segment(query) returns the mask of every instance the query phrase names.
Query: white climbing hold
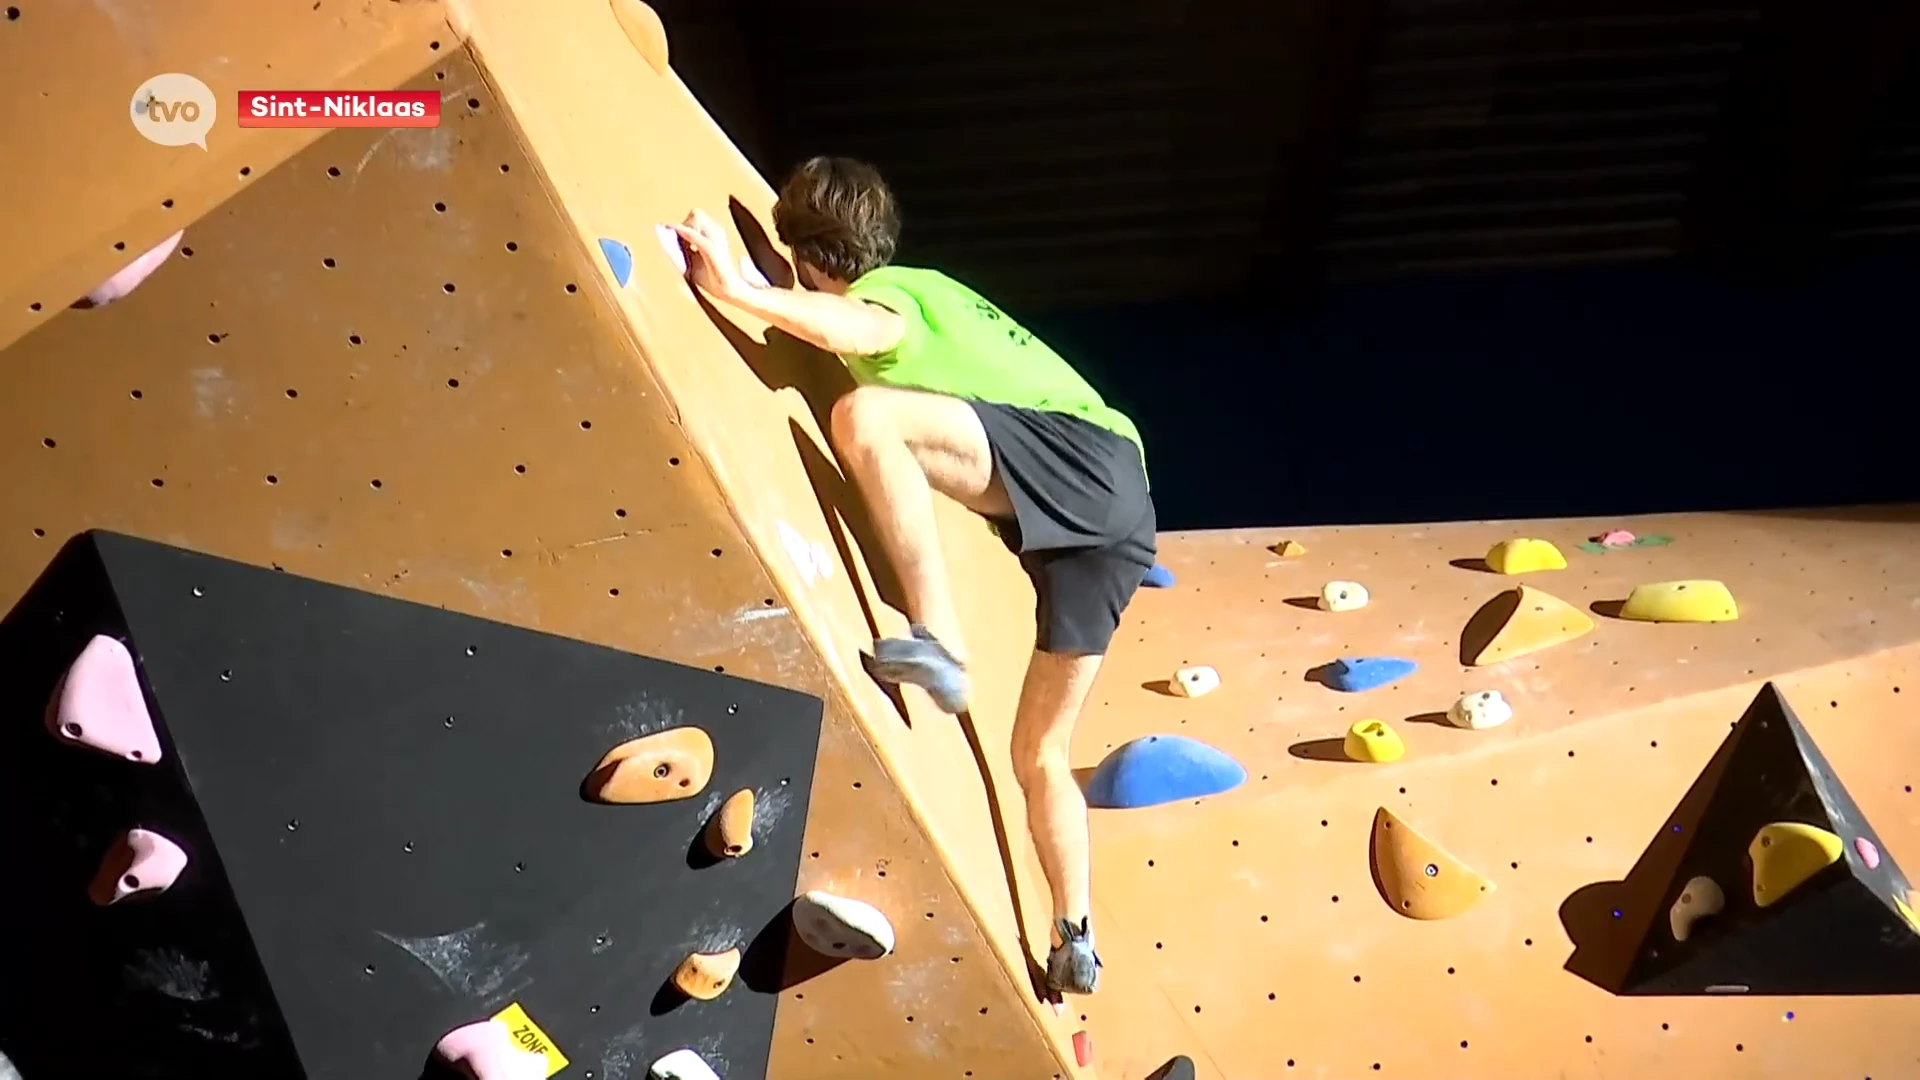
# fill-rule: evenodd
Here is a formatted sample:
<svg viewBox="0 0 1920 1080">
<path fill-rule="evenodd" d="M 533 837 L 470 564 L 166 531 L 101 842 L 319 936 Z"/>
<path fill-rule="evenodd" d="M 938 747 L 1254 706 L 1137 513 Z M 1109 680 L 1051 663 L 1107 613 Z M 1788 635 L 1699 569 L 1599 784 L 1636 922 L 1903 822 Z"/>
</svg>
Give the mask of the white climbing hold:
<svg viewBox="0 0 1920 1080">
<path fill-rule="evenodd" d="M 1670 931 L 1677 942 L 1685 942 L 1689 938 L 1696 923 L 1725 909 L 1724 891 L 1710 877 L 1696 876 L 1686 883 L 1681 894 L 1669 909 Z"/>
<path fill-rule="evenodd" d="M 1209 666 L 1194 666 L 1179 668 L 1170 682 L 1170 686 L 1174 693 L 1182 697 L 1196 698 L 1218 688 L 1221 682 L 1220 677 L 1215 669 Z"/>
<path fill-rule="evenodd" d="M 656 227 L 656 235 L 663 249 L 678 272 L 683 275 L 688 272 L 687 256 L 680 235 L 669 225 L 659 223 Z"/>
<path fill-rule="evenodd" d="M 891 953 L 895 946 L 894 930 L 886 916 L 877 909 L 861 901 L 834 895 L 818 890 L 803 894 L 793 905 L 792 918 L 796 931 L 804 943 L 822 955 L 860 959 L 879 959 Z"/>
<path fill-rule="evenodd" d="M 648 1074 L 650 1080 L 720 1080 L 719 1075 L 700 1055 L 690 1048 L 681 1048 L 658 1059 L 650 1066 Z"/>
<path fill-rule="evenodd" d="M 1357 582 L 1343 581 L 1331 581 L 1322 588 L 1318 606 L 1323 610 L 1330 612 L 1345 612 L 1365 607 L 1370 598 L 1367 589 Z"/>
<path fill-rule="evenodd" d="M 1479 730 L 1500 726 L 1512 718 L 1514 710 L 1497 689 L 1463 695 L 1448 709 L 1447 720 L 1456 727 Z"/>
</svg>

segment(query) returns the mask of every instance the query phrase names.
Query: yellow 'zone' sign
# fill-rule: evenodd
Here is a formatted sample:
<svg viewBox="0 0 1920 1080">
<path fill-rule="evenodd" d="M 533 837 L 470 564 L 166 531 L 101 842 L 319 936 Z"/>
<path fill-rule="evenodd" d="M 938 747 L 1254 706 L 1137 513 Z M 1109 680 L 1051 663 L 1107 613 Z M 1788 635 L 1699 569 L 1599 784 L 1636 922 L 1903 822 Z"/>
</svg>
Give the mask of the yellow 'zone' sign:
<svg viewBox="0 0 1920 1080">
<path fill-rule="evenodd" d="M 570 1062 L 552 1040 L 530 1017 L 519 1003 L 513 1002 L 491 1018 L 505 1024 L 515 1044 L 526 1052 L 543 1054 L 548 1061 L 546 1076 L 550 1078 L 567 1067 Z"/>
</svg>

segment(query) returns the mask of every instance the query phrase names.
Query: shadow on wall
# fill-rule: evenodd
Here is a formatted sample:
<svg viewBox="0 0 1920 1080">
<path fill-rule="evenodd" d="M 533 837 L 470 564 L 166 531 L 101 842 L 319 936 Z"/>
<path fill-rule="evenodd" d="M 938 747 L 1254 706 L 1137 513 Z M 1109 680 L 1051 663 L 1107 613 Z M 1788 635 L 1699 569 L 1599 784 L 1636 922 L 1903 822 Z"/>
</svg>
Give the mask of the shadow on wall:
<svg viewBox="0 0 1920 1080">
<path fill-rule="evenodd" d="M 1653 922 L 1667 913 L 1659 905 L 1692 837 L 1684 831 L 1687 824 L 1698 820 L 1732 757 L 1733 738 L 1727 737 L 1622 880 L 1590 883 L 1567 896 L 1558 913 L 1574 949 L 1563 969 L 1611 993 L 1620 994 L 1637 949 Z"/>
<path fill-rule="evenodd" d="M 700 307 L 742 360 L 769 391 L 793 390 L 801 396 L 821 433 L 830 432 L 832 405 L 855 385 L 850 374 L 839 360 L 782 331 L 768 329 L 764 345 L 741 331 L 697 289 L 688 285 Z M 863 551 L 880 551 L 866 508 L 853 485 L 801 424 L 789 421 L 791 435 L 834 540 L 842 565 L 853 566 L 857 563 L 849 539 Z M 736 198 L 729 200 L 730 215 L 750 259 L 771 284 L 792 288 L 795 273 L 748 209 Z M 879 600 L 901 611 L 906 607 L 896 578 L 883 559 L 870 566 Z M 878 636 L 880 627 L 868 597 L 860 592 L 870 633 Z"/>
<path fill-rule="evenodd" d="M 1772 289 L 1731 286 L 1684 267 L 1560 271 L 1345 286 L 1310 315 L 1280 321 L 1232 301 L 1189 301 L 1034 316 L 1026 320 L 1143 427 L 1163 529 L 1539 517 L 1820 506 L 1920 499 L 1920 476 L 1906 466 L 1907 398 L 1894 390 L 1911 332 L 1901 315 L 1920 281 L 1910 260 L 1881 260 L 1840 266 L 1808 286 Z"/>
</svg>

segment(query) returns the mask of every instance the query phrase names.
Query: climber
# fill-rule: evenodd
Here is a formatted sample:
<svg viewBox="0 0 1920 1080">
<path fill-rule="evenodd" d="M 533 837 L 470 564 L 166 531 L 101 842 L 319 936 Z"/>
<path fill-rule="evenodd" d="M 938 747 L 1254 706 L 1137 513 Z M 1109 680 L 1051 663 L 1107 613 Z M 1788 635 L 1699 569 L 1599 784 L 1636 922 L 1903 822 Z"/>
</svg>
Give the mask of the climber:
<svg viewBox="0 0 1920 1080">
<path fill-rule="evenodd" d="M 697 209 L 675 228 L 688 250 L 691 281 L 712 296 L 843 359 L 858 385 L 834 404 L 830 424 L 832 445 L 869 506 L 880 541 L 900 580 L 911 626 L 908 637 L 875 642 L 873 670 L 884 681 L 921 685 L 942 710 L 958 715 L 968 708 L 967 654 L 937 531 L 932 492 L 940 492 L 988 519 L 1032 581 L 1036 596 L 1036 641 L 1016 707 L 1011 756 L 1027 802 L 1029 826 L 1051 889 L 1055 920 L 1046 981 L 1055 992 L 1093 993 L 1099 977 L 1090 914 L 1090 862 L 1086 804 L 1068 766 L 1071 734 L 1120 619 L 1156 555 L 1156 524 L 1139 432 L 1062 358 L 980 294 L 938 271 L 891 265 L 900 227 L 894 197 L 873 166 L 846 158 L 816 157 L 800 165 L 784 183 L 773 213 L 776 232 L 793 253 L 800 289 L 757 287 L 741 276 L 719 223 Z"/>
</svg>

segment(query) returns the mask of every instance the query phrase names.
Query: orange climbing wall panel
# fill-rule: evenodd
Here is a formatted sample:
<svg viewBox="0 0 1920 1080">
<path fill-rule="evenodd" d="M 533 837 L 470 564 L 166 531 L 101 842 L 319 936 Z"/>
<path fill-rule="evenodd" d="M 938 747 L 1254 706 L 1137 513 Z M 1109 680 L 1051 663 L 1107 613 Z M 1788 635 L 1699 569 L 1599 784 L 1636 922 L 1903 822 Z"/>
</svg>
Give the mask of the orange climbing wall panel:
<svg viewBox="0 0 1920 1080">
<path fill-rule="evenodd" d="M 1196 737 L 1232 753 L 1251 773 L 1242 789 L 1193 804 L 1094 813 L 1096 899 L 1109 965 L 1101 993 L 1085 1004 L 1106 1080 L 1138 1080 L 1178 1048 L 1216 1077 L 1623 1078 L 1670 1075 L 1752 1078 L 1907 1076 L 1920 1069 L 1910 1001 L 1894 998 L 1616 998 L 1582 977 L 1621 957 L 1612 887 L 1634 864 L 1765 680 L 1776 680 L 1896 858 L 1920 863 L 1920 728 L 1914 722 L 1920 658 L 1920 510 L 1893 508 L 1588 521 L 1221 532 L 1163 537 L 1162 556 L 1179 585 L 1138 598 L 1075 741 L 1075 764 L 1093 766 L 1112 745 L 1159 731 Z M 1459 634 L 1480 604 L 1515 581 L 1473 567 L 1492 543 L 1512 534 L 1552 538 L 1572 565 L 1524 579 L 1594 616 L 1594 634 L 1490 668 L 1463 666 Z M 1370 881 L 1367 844 L 1375 809 L 1384 805 L 1498 886 L 1458 919 L 1422 923 L 1391 913 Z M 1654 626 L 1609 616 L 1636 583 L 1693 577 L 1724 579 L 1742 606 L 1738 623 Z M 1422 665 L 1412 677 L 1363 694 L 1340 694 L 1306 679 L 1308 670 L 1343 655 L 1404 655 Z M 1361 717 L 1383 718 L 1405 737 L 1407 757 L 1385 766 L 1346 762 L 1336 754 L 1342 732 Z M 1463 692 L 1500 689 L 1517 713 L 1505 726 L 1477 732 L 1447 726 L 1441 714 Z M 1675 538 L 1671 545 L 1591 555 L 1576 545 L 1610 524 Z M 1217 667 L 1223 687 L 1195 701 L 1167 696 L 1152 684 L 1193 663 Z M 1373 594 L 1369 608 L 1338 615 L 1313 610 L 1321 584 L 1357 579 Z M 1265 548 L 1285 536 L 1303 540 L 1310 554 L 1281 560 Z M 1170 1003 L 1176 1025 L 1143 1024 L 1146 1001 Z"/>
<path fill-rule="evenodd" d="M 636 255 L 632 285 L 613 294 L 687 439 L 713 470 L 734 515 L 855 709 L 866 733 L 943 859 L 1008 971 L 1024 973 L 1031 958 L 1044 959 L 1050 903 L 1024 827 L 1025 811 L 1007 751 L 1014 704 L 1032 641 L 1032 593 L 1022 573 L 981 523 L 950 502 L 942 504 L 947 553 L 957 575 L 976 688 L 971 729 L 929 708 L 918 690 L 908 689 L 903 710 L 865 675 L 857 657 L 875 635 L 904 633 L 899 601 L 883 570 L 876 584 L 860 552 L 874 550 L 858 498 L 827 452 L 822 434 L 833 400 L 852 385 L 842 365 L 733 312 L 695 299 L 653 241 L 654 226 L 698 206 L 731 225 L 737 254 L 752 242 L 767 275 L 778 280 L 789 268 L 764 235 L 773 195 L 675 79 L 658 77 L 635 50 L 603 0 L 571 0 L 535 5 L 501 1 L 460 5 L 460 16 L 584 245 L 607 236 L 627 243 Z M 1072 1018 L 1056 1018 L 1027 994 L 1023 1017 L 1005 1024 L 1039 1024 L 1061 1062 L 1072 1062 Z M 837 569 L 811 573 L 823 558 Z"/>
<path fill-rule="evenodd" d="M 262 176 L 324 133 L 309 129 L 239 129 L 230 119 L 240 89 L 323 89 L 394 85 L 416 72 L 431 46 L 452 41 L 439 3 L 314 4 L 311 0 L 197 0 L 189 5 L 151 2 L 79 3 L 26 0 L 8 8 L 19 16 L 0 19 L 0 84 L 8 102 L 4 165 L 0 165 L 0 205 L 7 207 L 6 258 L 0 261 L 0 347 L 58 314 L 66 305 L 183 225 Z M 212 88 L 227 119 L 209 136 L 206 150 L 158 146 L 138 136 L 129 116 L 133 94 L 148 78 L 171 72 L 191 73 Z"/>
<path fill-rule="evenodd" d="M 62 311 L 0 354 L 9 392 L 0 397 L 0 465 L 12 479 L 0 499 L 0 590 L 11 604 L 71 533 L 103 526 L 391 595 L 808 690 L 829 703 L 799 888 L 828 888 L 868 901 L 891 915 L 900 944 L 886 962 L 845 964 L 785 993 L 777 1021 L 772 1075 L 783 1078 L 924 1076 L 1047 1077 L 1066 1071 L 925 827 L 852 712 L 849 695 L 795 613 L 797 606 L 743 534 L 741 512 L 721 482 L 752 483 L 748 462 L 713 463 L 688 437 L 677 405 L 652 372 L 647 357 L 671 352 L 706 371 L 747 371 L 735 346 L 682 290 L 661 306 L 685 309 L 671 326 L 630 324 L 593 250 L 558 211 L 547 165 L 530 154 L 497 84 L 444 24 L 414 42 L 412 86 L 441 91 L 447 116 L 440 129 L 330 133 L 191 224 L 180 252 L 131 297 L 98 311 Z M 680 127 L 655 132 L 677 155 L 671 170 L 706 177 L 705 198 L 762 188 L 672 83 Z M 808 488 L 794 494 L 796 527 L 829 536 Z M 805 475 L 782 418 L 773 423 L 792 477 Z M 633 239 L 640 260 L 660 255 L 645 232 Z M 648 111 L 627 109 L 617 119 L 646 131 Z M 643 1014 L 655 988 L 643 987 L 627 1005 Z M 648 195 L 646 220 L 668 209 Z M 852 594 L 844 568 L 829 579 Z"/>
</svg>

